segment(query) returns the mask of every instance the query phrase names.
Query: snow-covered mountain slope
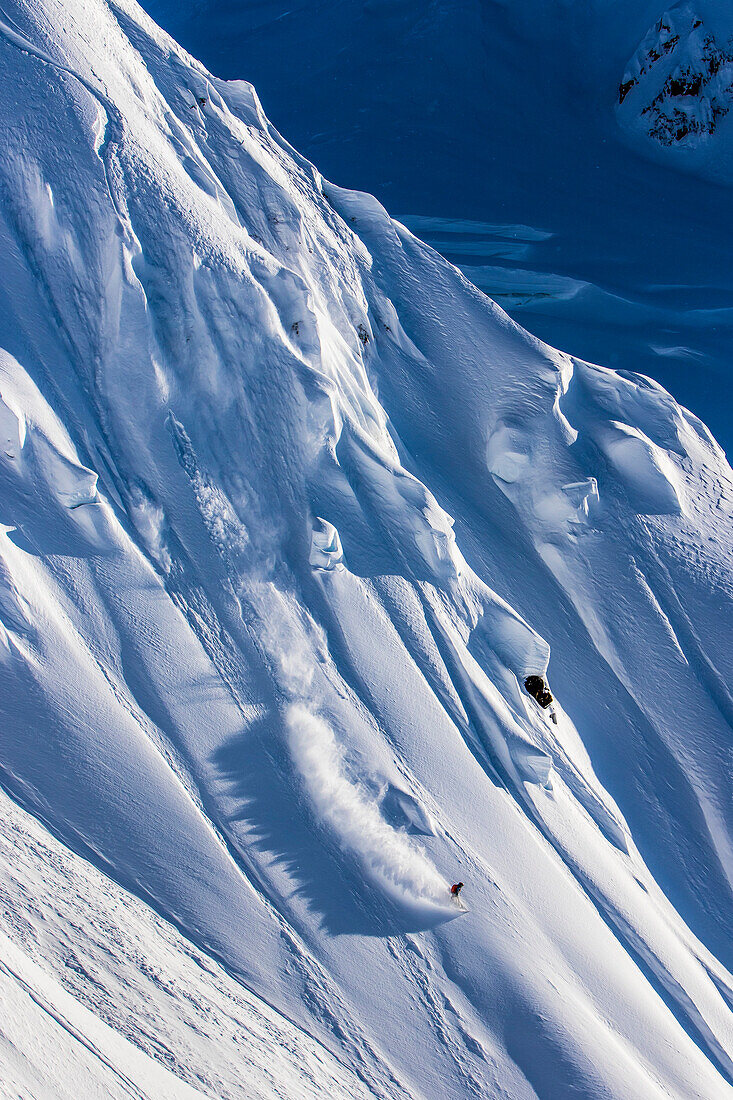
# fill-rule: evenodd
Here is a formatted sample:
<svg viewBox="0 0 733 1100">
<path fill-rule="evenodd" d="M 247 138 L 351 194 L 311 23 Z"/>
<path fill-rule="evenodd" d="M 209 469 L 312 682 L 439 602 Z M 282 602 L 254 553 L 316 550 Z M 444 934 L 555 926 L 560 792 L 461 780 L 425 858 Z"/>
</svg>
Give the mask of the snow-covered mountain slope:
<svg viewBox="0 0 733 1100">
<path fill-rule="evenodd" d="M 8 1089 L 34 1095 L 283 1096 L 716 1098 L 733 1095 L 731 940 L 731 469 L 704 425 L 643 376 L 597 368 L 536 341 L 370 197 L 329 184 L 271 128 L 250 85 L 213 79 L 128 0 L 14 0 L 2 17 L 0 405 L 3 834 L 6 852 L 0 980 L 13 1023 L 2 1027 L 2 1073 Z M 526 675 L 547 673 L 558 700 L 555 726 L 520 687 Z M 448 883 L 461 878 L 468 913 L 450 901 Z"/>
<path fill-rule="evenodd" d="M 729 255 L 730 192 L 732 112 L 719 120 L 714 135 L 664 146 L 633 128 L 638 117 L 649 128 L 643 109 L 657 95 L 656 84 L 618 106 L 619 86 L 641 42 L 666 15 L 667 0 L 480 0 L 377 3 L 367 0 L 232 3 L 227 0 L 143 0 L 145 9 L 218 76 L 252 80 L 273 124 L 333 182 L 370 192 L 449 259 L 535 335 L 584 359 L 651 375 L 706 422 L 729 455 L 733 452 L 730 404 L 720 400 L 729 384 L 733 323 L 733 271 Z M 730 0 L 696 0 L 695 11 L 721 51 L 733 33 Z M 690 108 L 703 112 L 706 91 Z M 678 62 L 690 52 L 680 39 Z"/>
<path fill-rule="evenodd" d="M 0 1060 L 3 1096 L 123 1097 L 140 1096 L 186 1100 L 195 1097 L 333 1097 L 344 1100 L 369 1096 L 367 1088 L 321 1045 L 292 1025 L 146 906 L 59 843 L 2 792 L 0 890 L 3 907 L 3 929 L 0 935 L 0 986 L 4 1011 Z"/>
</svg>

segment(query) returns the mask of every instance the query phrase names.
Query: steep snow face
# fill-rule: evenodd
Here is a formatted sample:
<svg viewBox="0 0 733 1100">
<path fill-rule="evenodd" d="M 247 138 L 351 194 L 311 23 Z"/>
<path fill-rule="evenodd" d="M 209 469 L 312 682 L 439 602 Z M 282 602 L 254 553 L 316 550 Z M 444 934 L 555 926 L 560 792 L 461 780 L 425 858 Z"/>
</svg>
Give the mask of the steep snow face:
<svg viewBox="0 0 733 1100">
<path fill-rule="evenodd" d="M 223 0 L 144 0 L 144 8 L 218 76 L 251 79 L 276 127 L 336 183 L 373 192 L 391 212 L 455 264 L 533 334 L 584 359 L 651 375 L 706 422 L 729 454 L 733 446 L 730 410 L 719 398 L 730 377 L 733 289 L 727 228 L 730 217 L 730 162 L 732 112 L 719 119 L 713 137 L 664 145 L 625 126 L 639 117 L 648 130 L 650 115 L 635 115 L 629 99 L 617 113 L 619 84 L 640 42 L 670 6 L 661 0 L 466 0 L 462 2 L 374 3 L 363 0 L 324 0 L 320 3 L 230 3 Z M 733 34 L 729 3 L 696 0 L 696 12 L 723 52 Z"/>
<path fill-rule="evenodd" d="M 667 11 L 647 33 L 629 63 L 619 87 L 618 112 L 620 123 L 634 133 L 641 133 L 662 146 L 671 147 L 678 146 L 688 154 L 688 158 L 696 156 L 712 175 L 725 179 L 730 175 L 731 161 L 720 139 L 723 121 L 733 106 L 733 39 L 719 42 L 693 4 L 685 2 Z"/>
<path fill-rule="evenodd" d="M 0 1047 L 7 1088 L 69 1096 L 83 1075 L 88 1094 L 319 1095 L 452 1098 L 480 1095 L 716 1098 L 733 1094 L 731 776 L 731 471 L 707 428 L 643 375 L 600 369 L 539 343 L 369 196 L 330 185 L 270 127 L 250 84 L 215 80 L 127 0 L 16 0 L 1 16 L 4 142 L 0 156 L 0 346 L 1 756 L 6 844 L 15 835 L 3 888 L 2 986 L 16 1013 Z M 556 725 L 521 687 L 527 675 L 547 675 L 555 693 Z M 462 879 L 468 913 L 451 901 L 449 883 Z M 33 1037 L 17 1021 L 30 1011 Z"/>
</svg>

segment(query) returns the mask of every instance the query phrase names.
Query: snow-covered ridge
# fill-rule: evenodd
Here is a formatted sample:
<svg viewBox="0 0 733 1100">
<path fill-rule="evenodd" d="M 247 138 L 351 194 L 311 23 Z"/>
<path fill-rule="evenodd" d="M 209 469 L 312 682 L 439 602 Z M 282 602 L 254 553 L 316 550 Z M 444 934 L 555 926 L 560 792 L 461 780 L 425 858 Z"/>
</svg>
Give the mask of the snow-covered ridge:
<svg viewBox="0 0 733 1100">
<path fill-rule="evenodd" d="M 683 2 L 668 10 L 647 33 L 628 64 L 618 90 L 619 118 L 623 125 L 643 131 L 656 142 L 668 146 L 681 143 L 693 146 L 710 139 L 733 105 L 733 40 L 718 42 L 693 3 Z"/>
<path fill-rule="evenodd" d="M 213 977 L 199 959 L 213 959 L 226 978 L 215 1016 L 242 982 L 253 1015 L 289 1054 L 274 1065 L 268 1087 L 278 1096 L 306 1057 L 301 1092 L 359 1081 L 370 1096 L 581 1095 L 718 1097 L 732 1093 L 731 918 L 730 690 L 731 470 L 705 426 L 647 378 L 582 363 L 535 340 L 370 197 L 329 184 L 271 128 L 250 85 L 214 80 L 128 1 L 17 0 L 2 15 L 2 117 L 8 124 L 0 158 L 0 242 L 5 268 L 0 316 L 0 409 L 2 780 L 8 793 L 94 871 L 68 912 L 41 896 L 12 933 L 5 961 L 11 990 L 35 977 L 18 956 L 46 925 L 46 976 L 64 984 L 58 958 L 72 920 L 77 956 L 98 920 L 139 929 L 143 903 L 178 930 L 174 946 L 157 924 L 148 940 L 200 1005 Z M 136 1035 L 132 1008 L 124 1038 L 196 1088 L 196 1060 L 214 1056 L 206 1038 L 182 1061 Z M 73 996 L 101 1016 L 100 982 L 111 1001 L 126 995 L 97 962 L 88 978 L 75 972 Z M 547 675 L 556 694 L 557 726 L 522 689 L 527 675 Z M 21 894 L 54 847 L 50 840 L 21 861 L 12 889 Z M 251 1094 L 232 1077 L 227 1056 L 218 1072 L 232 1096 Z M 469 914 L 451 902 L 448 884 L 464 879 Z M 188 940 L 194 966 L 179 960 Z"/>
</svg>

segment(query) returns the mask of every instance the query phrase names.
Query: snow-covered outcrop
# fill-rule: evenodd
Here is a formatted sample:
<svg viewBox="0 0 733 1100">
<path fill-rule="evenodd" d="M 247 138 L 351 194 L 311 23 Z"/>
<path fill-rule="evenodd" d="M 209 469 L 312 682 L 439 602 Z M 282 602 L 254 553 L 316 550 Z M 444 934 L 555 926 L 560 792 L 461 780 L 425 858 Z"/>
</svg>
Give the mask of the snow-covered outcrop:
<svg viewBox="0 0 733 1100">
<path fill-rule="evenodd" d="M 4 1081 L 33 1095 L 95 1094 L 261 1096 L 325 1094 L 454 1099 L 475 1095 L 717 1098 L 733 1094 L 731 935 L 731 469 L 704 425 L 643 376 L 594 367 L 536 341 L 369 196 L 330 185 L 272 129 L 250 84 L 215 80 L 127 0 L 14 0 L 1 14 L 3 143 L 0 149 L 0 348 L 0 675 L 3 838 L 19 838 L 3 881 L 2 983 L 18 1014 L 31 1002 L 34 1035 L 3 1029 Z M 557 725 L 521 688 L 528 674 L 547 675 L 556 694 Z M 466 913 L 448 895 L 457 877 L 465 882 Z M 38 1041 L 54 1069 L 39 1084 Z"/>
<path fill-rule="evenodd" d="M 661 16 L 644 37 L 627 66 L 618 88 L 618 116 L 620 123 L 632 133 L 643 134 L 659 145 L 701 151 L 718 132 L 723 121 L 733 106 L 733 38 L 719 40 L 710 28 L 692 0 L 683 0 Z"/>
</svg>

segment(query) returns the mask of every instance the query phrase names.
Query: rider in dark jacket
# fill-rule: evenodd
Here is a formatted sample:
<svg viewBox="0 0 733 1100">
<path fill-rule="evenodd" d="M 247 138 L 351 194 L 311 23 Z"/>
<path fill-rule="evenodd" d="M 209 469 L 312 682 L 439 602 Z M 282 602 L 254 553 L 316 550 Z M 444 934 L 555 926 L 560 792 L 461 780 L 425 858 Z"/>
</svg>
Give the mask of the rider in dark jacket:
<svg viewBox="0 0 733 1100">
<path fill-rule="evenodd" d="M 524 685 L 527 692 L 538 704 L 544 710 L 550 708 L 553 701 L 553 697 L 543 677 L 539 675 L 530 675 L 524 680 Z M 555 724 L 557 720 L 554 710 L 550 709 L 550 715 Z"/>
</svg>

